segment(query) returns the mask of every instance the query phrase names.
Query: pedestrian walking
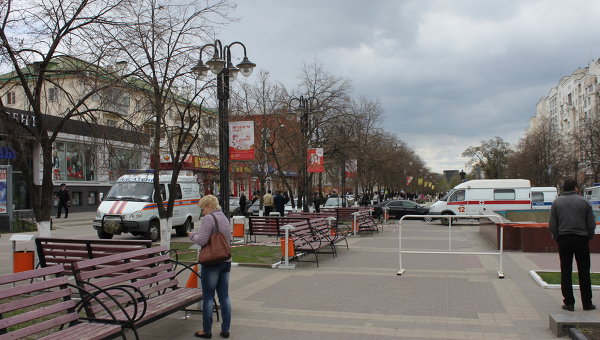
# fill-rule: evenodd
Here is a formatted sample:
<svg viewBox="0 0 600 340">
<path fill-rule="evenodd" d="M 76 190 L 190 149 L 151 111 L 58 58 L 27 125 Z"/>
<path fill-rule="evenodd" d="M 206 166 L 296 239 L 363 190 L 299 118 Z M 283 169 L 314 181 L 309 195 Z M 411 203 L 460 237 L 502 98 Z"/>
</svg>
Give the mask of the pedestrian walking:
<svg viewBox="0 0 600 340">
<path fill-rule="evenodd" d="M 58 201 L 57 215 L 56 218 L 61 218 L 61 213 L 63 208 L 65 213 L 64 218 L 68 218 L 68 214 L 69 210 L 68 208 L 70 203 L 70 196 L 65 183 L 61 183 L 59 191 L 56 193 L 55 197 Z"/>
<path fill-rule="evenodd" d="M 549 221 L 549 229 L 553 238 L 558 244 L 561 272 L 561 288 L 564 302 L 562 309 L 574 312 L 575 299 L 573 294 L 572 279 L 573 256 L 577 264 L 581 299 L 583 310 L 593 310 L 597 308 L 592 302 L 592 294 L 590 274 L 591 263 L 590 258 L 589 242 L 594 237 L 596 224 L 591 205 L 582 197 L 578 195 L 579 187 L 575 179 L 566 179 L 563 185 L 563 192 L 552 204 Z"/>
<path fill-rule="evenodd" d="M 271 190 L 268 190 L 266 194 L 263 197 L 264 216 L 269 216 L 273 209 L 274 203 L 273 197 L 271 193 Z"/>
<path fill-rule="evenodd" d="M 315 210 L 316 213 L 320 213 L 321 198 L 320 197 L 319 193 L 315 192 L 313 195 L 313 202 Z"/>
<path fill-rule="evenodd" d="M 285 208 L 286 200 L 284 196 L 282 195 L 280 190 L 278 190 L 273 198 L 275 209 L 282 217 L 285 215 Z"/>
<path fill-rule="evenodd" d="M 247 206 L 247 200 L 245 192 L 241 192 L 239 202 L 240 212 L 242 216 L 246 216 L 247 209 L 246 204 Z"/>
<path fill-rule="evenodd" d="M 224 338 L 228 338 L 230 329 L 232 307 L 228 291 L 231 266 L 231 258 L 217 264 L 201 266 L 201 282 L 203 295 L 202 308 L 203 330 L 195 333 L 194 336 L 201 338 L 211 338 L 212 334 L 212 328 L 215 291 L 218 296 L 221 309 L 222 322 L 220 335 Z M 201 199 L 199 204 L 202 211 L 203 216 L 200 221 L 200 225 L 199 229 L 188 233 L 188 237 L 195 243 L 202 247 L 208 244 L 210 240 L 210 236 L 218 230 L 226 237 L 228 245 L 230 243 L 231 227 L 229 220 L 222 211 L 217 198 L 213 195 L 207 195 Z"/>
</svg>

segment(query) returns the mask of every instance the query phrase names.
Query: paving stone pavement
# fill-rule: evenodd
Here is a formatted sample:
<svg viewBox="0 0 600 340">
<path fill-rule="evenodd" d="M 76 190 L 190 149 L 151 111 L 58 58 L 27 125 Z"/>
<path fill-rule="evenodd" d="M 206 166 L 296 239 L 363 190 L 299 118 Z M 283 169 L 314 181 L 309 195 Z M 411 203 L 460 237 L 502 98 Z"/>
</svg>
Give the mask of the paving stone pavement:
<svg viewBox="0 0 600 340">
<path fill-rule="evenodd" d="M 562 313 L 560 290 L 544 289 L 537 285 L 529 275 L 528 270 L 559 270 L 558 254 L 505 252 L 503 259 L 504 279 L 498 279 L 496 274 L 499 264 L 497 256 L 483 255 L 404 254 L 402 260 L 406 272 L 401 276 L 396 275 L 399 268 L 398 253 L 398 225 L 390 224 L 377 234 L 349 238 L 350 250 L 340 247 L 339 256 L 321 255 L 319 268 L 313 263 L 302 263 L 296 271 L 249 267 L 233 267 L 231 275 L 230 286 L 233 308 L 231 339 L 289 339 L 294 340 L 317 339 L 547 339 L 555 338 L 548 326 L 549 313 Z M 179 312 L 139 329 L 141 339 L 194 339 L 193 333 L 201 328 L 201 314 L 193 313 L 185 320 L 185 313 Z M 445 250 L 448 246 L 448 228 L 434 222 L 410 221 L 403 223 L 403 249 Z M 494 249 L 479 236 L 477 225 L 466 223 L 454 226 L 452 246 L 454 250 L 490 252 Z M 94 237 L 88 224 L 80 228 L 75 224 L 59 226 L 53 237 Z M 592 254 L 592 269 L 600 272 L 600 255 Z M 7 257 L 6 248 L 8 235 L 4 235 L 0 241 L 2 257 Z M 213 325 L 214 338 L 219 338 L 220 322 Z M 580 305 L 576 305 L 576 313 L 583 313 Z M 187 276 L 180 279 L 185 283 Z"/>
</svg>

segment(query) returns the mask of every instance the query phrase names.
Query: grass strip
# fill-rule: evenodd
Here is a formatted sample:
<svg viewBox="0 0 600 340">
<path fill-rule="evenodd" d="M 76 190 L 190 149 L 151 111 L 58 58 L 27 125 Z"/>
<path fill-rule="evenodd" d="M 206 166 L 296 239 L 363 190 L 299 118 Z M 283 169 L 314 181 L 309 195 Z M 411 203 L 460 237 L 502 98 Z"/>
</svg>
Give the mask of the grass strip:
<svg viewBox="0 0 600 340">
<path fill-rule="evenodd" d="M 544 272 L 538 271 L 537 273 L 546 283 L 551 284 L 561 284 L 561 272 Z M 600 285 L 600 273 L 591 273 L 591 281 L 592 285 Z M 577 286 L 579 283 L 578 273 L 573 271 L 572 276 L 572 283 Z"/>
<path fill-rule="evenodd" d="M 281 248 L 278 246 L 271 246 L 259 245 L 255 246 L 251 245 L 246 245 L 232 248 L 232 261 L 239 263 L 266 264 L 271 264 L 281 260 Z M 196 250 L 192 250 L 188 249 L 194 244 L 190 242 L 171 242 L 171 249 L 175 249 L 178 251 L 179 261 L 194 262 L 197 260 L 196 254 Z"/>
</svg>

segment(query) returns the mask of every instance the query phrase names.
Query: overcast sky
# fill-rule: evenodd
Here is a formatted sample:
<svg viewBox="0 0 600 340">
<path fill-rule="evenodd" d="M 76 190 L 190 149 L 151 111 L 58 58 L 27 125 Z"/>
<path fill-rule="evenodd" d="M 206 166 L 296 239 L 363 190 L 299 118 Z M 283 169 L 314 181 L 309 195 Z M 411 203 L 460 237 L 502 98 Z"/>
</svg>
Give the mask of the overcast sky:
<svg viewBox="0 0 600 340">
<path fill-rule="evenodd" d="M 296 78 L 303 64 L 316 61 L 324 66 L 329 73 L 352 80 L 355 98 L 361 95 L 380 102 L 384 109 L 384 129 L 396 134 L 416 151 L 433 171 L 440 172 L 446 169 L 464 169 L 466 160 L 460 155 L 468 146 L 479 145 L 482 140 L 498 136 L 513 144 L 521 138 L 535 109 L 536 102 L 558 83 L 560 78 L 600 57 L 600 33 L 597 25 L 600 15 L 600 0 L 533 1 L 525 0 L 372 0 L 368 1 L 350 0 L 240 0 L 234 15 L 240 19 L 221 30 L 220 38 L 225 42 L 240 40 L 247 46 L 249 58 L 261 68 L 269 71 L 272 79 L 291 89 L 296 89 Z"/>
</svg>

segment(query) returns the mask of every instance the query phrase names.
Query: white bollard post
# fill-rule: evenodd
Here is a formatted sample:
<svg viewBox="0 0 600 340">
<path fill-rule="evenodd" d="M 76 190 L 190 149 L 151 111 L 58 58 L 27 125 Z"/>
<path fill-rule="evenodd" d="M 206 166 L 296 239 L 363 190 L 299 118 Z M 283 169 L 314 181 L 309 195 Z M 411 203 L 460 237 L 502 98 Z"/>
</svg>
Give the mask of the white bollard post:
<svg viewBox="0 0 600 340">
<path fill-rule="evenodd" d="M 353 222 L 352 226 L 353 230 L 353 236 L 357 236 L 358 226 L 357 217 L 359 213 L 358 212 L 354 212 L 352 213 L 353 217 Z"/>
<path fill-rule="evenodd" d="M 281 264 L 277 267 L 280 269 L 294 269 L 296 268 L 295 264 L 290 264 L 289 261 L 289 249 L 288 245 L 289 241 L 289 231 L 295 229 L 294 227 L 288 224 L 289 225 L 285 225 L 280 228 L 281 229 L 285 231 L 284 258 L 284 265 Z"/>
</svg>

